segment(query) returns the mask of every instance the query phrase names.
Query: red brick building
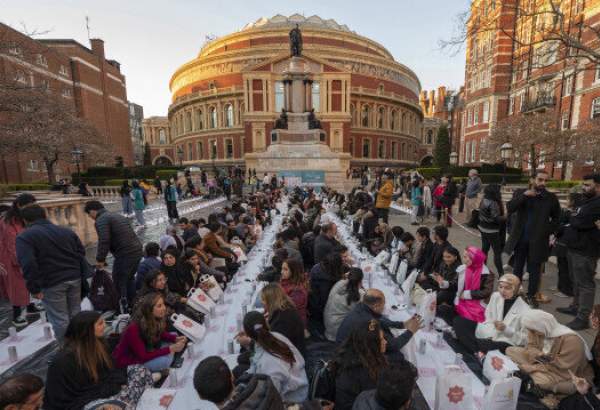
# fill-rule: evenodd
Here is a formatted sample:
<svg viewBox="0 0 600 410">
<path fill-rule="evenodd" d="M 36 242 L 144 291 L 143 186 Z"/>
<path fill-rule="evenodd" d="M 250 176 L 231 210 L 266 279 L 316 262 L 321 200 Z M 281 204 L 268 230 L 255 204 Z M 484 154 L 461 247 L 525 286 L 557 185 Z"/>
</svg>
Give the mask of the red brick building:
<svg viewBox="0 0 600 410">
<path fill-rule="evenodd" d="M 419 105 L 420 81 L 410 69 L 394 60 L 389 51 L 379 44 L 349 30 L 346 26 L 315 16 L 307 18 L 297 14 L 289 17 L 278 15 L 268 19 L 261 19 L 232 34 L 207 42 L 196 58 L 180 67 L 171 78 L 170 87 L 173 97 L 168 113 L 169 134 L 163 133 L 164 138 L 159 138 L 160 125 L 151 136 L 144 136 L 151 145 L 153 163 L 180 163 L 207 167 L 216 166 L 244 165 L 244 153 L 264 150 L 270 143 L 271 130 L 283 107 L 284 90 L 282 61 L 289 57 L 289 30 L 299 24 L 303 38 L 303 56 L 309 63 L 311 73 L 317 73 L 309 89 L 312 104 L 326 134 L 327 141 L 332 150 L 352 154 L 352 166 L 372 166 L 409 167 L 418 163 L 423 115 Z"/>
<path fill-rule="evenodd" d="M 592 29 L 600 20 L 600 0 L 559 0 L 558 12 L 550 11 L 548 1 L 536 0 L 528 2 L 520 2 L 516 0 L 473 0 L 467 30 L 464 126 L 460 141 L 460 163 L 466 165 L 477 164 L 491 160 L 486 157 L 485 142 L 497 122 L 512 116 L 531 115 L 542 112 L 552 112 L 559 129 L 577 129 L 591 119 L 600 116 L 600 67 L 581 56 L 582 52 L 565 46 L 565 42 L 549 40 L 548 30 L 561 29 L 565 36 L 579 39 L 585 47 L 596 50 L 600 47 L 600 38 Z M 539 157 L 538 169 L 545 169 L 555 178 L 577 179 L 592 169 L 593 162 L 584 160 L 570 161 L 564 165 L 561 160 L 546 160 L 544 153 L 547 148 L 538 145 L 536 153 Z M 510 165 L 530 169 L 527 152 L 515 152 Z"/>
<path fill-rule="evenodd" d="M 125 78 L 120 71 L 120 64 L 115 60 L 106 60 L 103 41 L 99 39 L 91 39 L 91 50 L 72 39 L 36 40 L 0 23 L 0 76 L 13 79 L 33 87 L 42 87 L 71 101 L 80 116 L 90 121 L 123 158 L 126 165 L 133 165 L 133 155 L 129 125 L 126 85 Z M 25 155 L 18 155 L 10 158 L 0 158 L 0 182 L 16 183 L 42 181 L 46 179 L 45 169 L 39 158 L 35 158 Z M 62 161 L 58 165 L 56 171 L 57 178 L 68 177 L 75 168 L 73 164 Z"/>
</svg>

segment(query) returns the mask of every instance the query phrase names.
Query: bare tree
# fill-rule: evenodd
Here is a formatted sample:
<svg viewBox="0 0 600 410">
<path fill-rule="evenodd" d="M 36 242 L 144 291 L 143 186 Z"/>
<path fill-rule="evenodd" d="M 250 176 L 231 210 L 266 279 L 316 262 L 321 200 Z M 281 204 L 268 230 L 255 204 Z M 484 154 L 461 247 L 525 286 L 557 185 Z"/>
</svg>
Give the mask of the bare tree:
<svg viewBox="0 0 600 410">
<path fill-rule="evenodd" d="M 600 119 L 590 119 L 578 127 L 577 131 L 578 135 L 577 144 L 577 148 L 572 150 L 576 157 L 575 160 L 580 165 L 592 166 L 594 172 L 600 172 Z"/>
</svg>

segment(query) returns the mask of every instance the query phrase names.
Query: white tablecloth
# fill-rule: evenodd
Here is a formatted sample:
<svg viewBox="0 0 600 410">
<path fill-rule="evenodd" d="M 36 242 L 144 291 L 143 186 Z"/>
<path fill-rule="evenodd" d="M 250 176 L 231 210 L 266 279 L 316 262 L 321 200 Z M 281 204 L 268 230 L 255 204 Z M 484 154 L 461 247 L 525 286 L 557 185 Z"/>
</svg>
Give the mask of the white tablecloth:
<svg viewBox="0 0 600 410">
<path fill-rule="evenodd" d="M 51 339 L 47 339 L 44 335 L 44 327 L 51 324 L 41 322 L 41 319 L 33 323 L 18 333 L 14 340 L 10 336 L 0 341 L 0 375 L 11 368 L 50 344 L 55 341 L 53 334 Z M 18 361 L 10 364 L 8 350 L 9 346 L 17 346 Z"/>
<path fill-rule="evenodd" d="M 243 306 L 247 306 L 248 311 L 251 311 L 259 291 L 264 284 L 256 282 L 256 278 L 269 264 L 273 251 L 272 247 L 277 233 L 282 225 L 283 217 L 287 212 L 287 198 L 276 205 L 281 213 L 274 218 L 272 224 L 264 230 L 262 237 L 248 255 L 248 262 L 240 268 L 227 288 L 223 303 L 217 305 L 215 317 L 211 318 L 207 332 L 203 340 L 194 347 L 194 357 L 190 358 L 186 351 L 182 367 L 173 371 L 164 383 L 162 389 L 147 389 L 144 393 L 137 408 L 142 410 L 177 409 L 184 409 L 189 410 L 202 409 L 202 405 L 193 386 L 193 373 L 198 363 L 204 358 L 215 355 L 223 357 L 227 361 L 231 368 L 235 367 L 239 345 L 234 342 L 234 355 L 228 353 L 228 344 L 239 333 L 238 324 L 243 318 Z M 168 407 L 163 406 L 169 400 Z M 176 377 L 177 383 L 173 382 Z"/>
</svg>

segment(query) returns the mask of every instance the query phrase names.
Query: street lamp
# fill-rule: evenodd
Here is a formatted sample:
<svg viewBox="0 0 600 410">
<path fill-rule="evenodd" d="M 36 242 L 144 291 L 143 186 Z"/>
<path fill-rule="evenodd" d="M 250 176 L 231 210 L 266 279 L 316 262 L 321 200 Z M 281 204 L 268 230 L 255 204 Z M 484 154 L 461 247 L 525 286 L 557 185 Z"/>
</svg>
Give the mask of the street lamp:
<svg viewBox="0 0 600 410">
<path fill-rule="evenodd" d="M 451 152 L 449 158 L 450 165 L 455 166 L 458 164 L 458 154 L 455 152 Z"/>
<path fill-rule="evenodd" d="M 180 167 L 182 165 L 184 154 L 183 150 L 181 146 L 178 146 L 177 151 L 177 155 L 180 163 Z"/>
<path fill-rule="evenodd" d="M 76 164 L 77 170 L 78 183 L 81 183 L 80 178 L 80 164 L 82 159 L 83 153 L 80 149 L 76 148 L 74 148 L 71 152 L 72 157 L 72 161 Z"/>
<path fill-rule="evenodd" d="M 506 179 L 507 161 L 511 159 L 513 152 L 513 147 L 511 143 L 507 142 L 502 145 L 500 149 L 501 157 L 503 161 L 503 172 L 502 185 L 506 185 Z"/>
</svg>

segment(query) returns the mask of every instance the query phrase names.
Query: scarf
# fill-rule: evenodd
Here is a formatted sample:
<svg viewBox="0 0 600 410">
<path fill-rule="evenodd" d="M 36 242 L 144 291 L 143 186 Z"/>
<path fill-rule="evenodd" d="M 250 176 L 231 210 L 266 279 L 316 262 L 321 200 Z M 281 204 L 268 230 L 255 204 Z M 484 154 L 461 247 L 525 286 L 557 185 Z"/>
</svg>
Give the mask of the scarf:
<svg viewBox="0 0 600 410">
<path fill-rule="evenodd" d="M 472 246 L 469 246 L 466 250 L 471 260 L 471 264 L 465 267 L 464 276 L 464 284 L 463 291 L 479 290 L 481 283 L 481 277 L 486 257 L 482 250 Z M 479 300 L 465 299 L 459 298 L 456 306 L 456 310 L 459 315 L 465 318 L 478 323 L 483 323 L 485 320 L 485 310 L 480 301 Z"/>
</svg>

